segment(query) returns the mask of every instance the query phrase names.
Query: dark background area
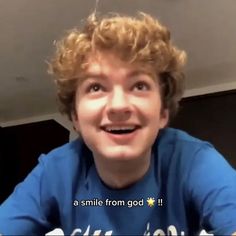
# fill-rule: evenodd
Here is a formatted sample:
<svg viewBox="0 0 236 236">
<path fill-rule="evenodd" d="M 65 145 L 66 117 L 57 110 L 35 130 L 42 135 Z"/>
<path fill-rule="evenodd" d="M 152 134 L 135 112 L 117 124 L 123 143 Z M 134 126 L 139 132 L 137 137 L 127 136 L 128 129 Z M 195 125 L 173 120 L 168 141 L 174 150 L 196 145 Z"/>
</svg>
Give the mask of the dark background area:
<svg viewBox="0 0 236 236">
<path fill-rule="evenodd" d="M 222 92 L 212 94 L 193 97 L 183 99 L 180 104 L 180 108 L 179 112 L 177 116 L 170 126 L 172 127 L 181 129 L 198 138 L 208 141 L 213 144 L 218 151 L 227 159 L 234 168 L 236 168 L 236 90 L 230 90 L 232 91 Z"/>
<path fill-rule="evenodd" d="M 53 149 L 66 143 L 69 141 L 69 131 L 59 124 L 53 120 L 48 120 L 46 121 L 38 122 L 14 126 L 2 128 L 0 128 L 0 197 L 0 203 L 4 201 L 12 192 L 16 184 L 24 180 L 28 173 L 37 165 L 39 156 L 43 153 L 46 154 Z"/>
</svg>

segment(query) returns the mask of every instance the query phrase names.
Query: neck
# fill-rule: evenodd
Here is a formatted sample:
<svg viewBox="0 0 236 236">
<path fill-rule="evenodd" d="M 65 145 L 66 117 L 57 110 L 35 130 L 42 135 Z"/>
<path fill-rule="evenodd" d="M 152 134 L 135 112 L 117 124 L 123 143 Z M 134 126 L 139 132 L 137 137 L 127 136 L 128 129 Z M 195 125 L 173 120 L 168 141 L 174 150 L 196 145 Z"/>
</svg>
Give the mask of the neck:
<svg viewBox="0 0 236 236">
<path fill-rule="evenodd" d="M 149 168 L 150 164 L 151 156 L 151 151 L 150 151 L 143 157 L 138 159 L 132 160 L 104 160 L 104 158 L 94 157 L 96 168 L 100 177 L 105 184 L 110 187 L 116 189 L 124 188 L 129 186 L 140 180 L 147 172 Z"/>
</svg>

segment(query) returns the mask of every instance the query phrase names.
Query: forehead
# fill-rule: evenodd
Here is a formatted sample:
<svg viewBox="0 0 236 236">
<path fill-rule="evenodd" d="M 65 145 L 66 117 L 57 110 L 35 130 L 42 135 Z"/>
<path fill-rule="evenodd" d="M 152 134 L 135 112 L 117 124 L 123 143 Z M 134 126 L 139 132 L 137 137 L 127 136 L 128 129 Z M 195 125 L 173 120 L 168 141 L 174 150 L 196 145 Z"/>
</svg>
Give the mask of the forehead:
<svg viewBox="0 0 236 236">
<path fill-rule="evenodd" d="M 84 72 L 86 73 L 84 74 L 96 74 L 113 75 L 114 73 L 115 72 L 121 76 L 126 76 L 139 73 L 143 73 L 151 75 L 152 78 L 156 77 L 154 71 L 154 70 L 150 65 L 142 63 L 130 63 L 126 61 L 121 60 L 118 56 L 113 53 L 109 53 L 105 52 L 107 53 L 99 53 L 92 55 L 88 58 L 86 68 Z"/>
</svg>

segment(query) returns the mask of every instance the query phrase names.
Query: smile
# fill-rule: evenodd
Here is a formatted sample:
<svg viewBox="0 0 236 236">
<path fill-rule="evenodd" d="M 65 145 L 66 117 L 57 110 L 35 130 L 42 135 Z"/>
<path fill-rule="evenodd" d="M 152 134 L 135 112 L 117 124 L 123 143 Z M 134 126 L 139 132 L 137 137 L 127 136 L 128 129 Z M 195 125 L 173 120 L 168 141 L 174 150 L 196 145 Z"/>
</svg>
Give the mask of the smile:
<svg viewBox="0 0 236 236">
<path fill-rule="evenodd" d="M 130 134 L 134 132 L 139 128 L 140 128 L 139 126 L 135 125 L 130 125 L 128 126 L 108 126 L 102 127 L 102 128 L 105 132 L 117 135 L 121 135 Z"/>
</svg>

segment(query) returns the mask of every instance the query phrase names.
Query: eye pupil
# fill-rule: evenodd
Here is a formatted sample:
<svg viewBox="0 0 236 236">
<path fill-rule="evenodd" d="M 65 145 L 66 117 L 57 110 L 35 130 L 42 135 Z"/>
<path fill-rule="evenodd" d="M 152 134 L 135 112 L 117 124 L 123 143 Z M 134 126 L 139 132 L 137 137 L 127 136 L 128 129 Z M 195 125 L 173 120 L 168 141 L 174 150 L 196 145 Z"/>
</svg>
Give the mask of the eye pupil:
<svg viewBox="0 0 236 236">
<path fill-rule="evenodd" d="M 143 88 L 143 84 L 138 84 L 138 88 L 141 89 Z"/>
<path fill-rule="evenodd" d="M 98 91 L 99 90 L 99 86 L 98 85 L 94 85 L 93 88 L 94 91 Z"/>
<path fill-rule="evenodd" d="M 91 85 L 89 89 L 90 92 L 98 92 L 101 88 L 102 87 L 98 84 L 93 84 L 95 85 Z"/>
<path fill-rule="evenodd" d="M 140 90 L 144 90 L 145 88 L 145 84 L 141 83 L 138 83 L 137 85 L 137 89 Z"/>
</svg>

